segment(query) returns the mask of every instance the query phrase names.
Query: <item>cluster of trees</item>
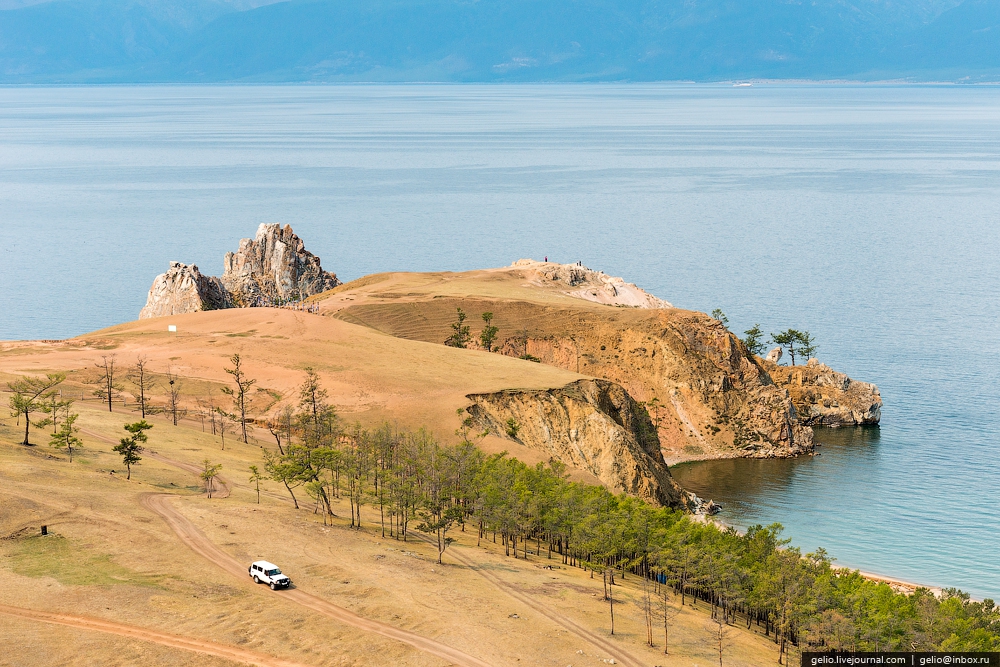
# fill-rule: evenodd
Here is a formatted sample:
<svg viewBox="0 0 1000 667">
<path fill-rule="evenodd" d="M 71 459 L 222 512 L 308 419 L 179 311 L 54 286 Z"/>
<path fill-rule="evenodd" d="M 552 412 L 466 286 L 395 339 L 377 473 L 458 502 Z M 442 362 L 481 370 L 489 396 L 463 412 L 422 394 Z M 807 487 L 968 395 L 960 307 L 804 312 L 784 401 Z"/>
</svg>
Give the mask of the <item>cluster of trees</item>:
<svg viewBox="0 0 1000 667">
<path fill-rule="evenodd" d="M 456 348 L 466 348 L 472 339 L 471 326 L 464 324 L 468 316 L 461 307 L 457 308 L 456 321 L 450 325 L 452 330 L 451 335 L 446 339 L 445 344 Z M 479 335 L 479 342 L 486 351 L 491 352 L 500 329 L 492 323 L 494 316 L 492 312 L 485 312 L 480 315 L 484 325 Z"/>
<path fill-rule="evenodd" d="M 792 366 L 796 365 L 796 355 L 802 358 L 808 359 L 814 356 L 818 349 L 817 343 L 809 332 L 790 328 L 782 332 L 770 334 L 770 342 L 780 347 L 789 354 Z M 758 356 L 763 356 L 766 350 L 767 341 L 759 324 L 756 324 L 745 332 L 742 341 L 752 354 Z M 710 315 L 727 327 L 729 323 L 728 318 L 721 309 L 715 308 Z"/>
<path fill-rule="evenodd" d="M 29 446 L 29 429 L 32 424 L 41 429 L 51 424 L 53 428 L 53 435 L 58 433 L 61 416 L 63 428 L 69 421 L 69 434 L 71 438 L 76 431 L 72 426 L 78 416 L 70 413 L 72 401 L 63 399 L 58 386 L 66 379 L 65 373 L 53 373 L 40 377 L 22 377 L 7 383 L 7 388 L 10 393 L 9 404 L 11 415 L 17 417 L 18 425 L 23 417 L 24 422 L 24 438 L 21 444 Z M 48 413 L 49 417 L 36 421 L 32 421 L 32 415 L 39 412 Z M 78 441 L 70 440 L 71 445 Z"/>
<path fill-rule="evenodd" d="M 123 370 L 114 354 L 102 356 L 97 364 L 98 376 L 89 382 L 98 386 L 93 392 L 112 411 L 115 402 L 121 399 L 123 390 L 122 377 L 132 385 L 132 394 L 142 421 L 126 425 L 125 429 L 132 435 L 115 448 L 122 456 L 130 477 L 131 466 L 141 460 L 142 443 L 146 441 L 144 431 L 153 427 L 145 421 L 147 416 L 164 412 L 175 426 L 187 411 L 180 406 L 180 380 L 169 367 L 159 382 L 150 370 L 148 360 L 142 356 L 137 357 L 135 364 Z M 79 414 L 72 412 L 74 400 L 63 394 L 61 386 L 68 376 L 64 373 L 53 373 L 40 377 L 25 376 L 7 383 L 11 415 L 24 422 L 23 446 L 30 445 L 30 427 L 43 428 L 52 425 L 49 445 L 66 450 L 72 463 L 74 450 L 82 445 L 76 424 Z M 226 433 L 235 431 L 243 442 L 248 442 L 253 420 L 251 410 L 256 393 L 252 391 L 257 381 L 248 377 L 238 353 L 229 358 L 232 366 L 223 369 L 232 377 L 232 386 L 223 388 L 221 392 L 231 400 L 232 410 L 217 406 L 211 394 L 205 401 L 201 416 L 209 418 L 213 435 L 221 433 L 223 450 Z M 166 391 L 164 405 L 154 405 L 152 398 L 158 383 Z M 40 420 L 32 417 L 39 413 L 47 415 Z M 141 429 L 132 430 L 141 423 Z"/>
<path fill-rule="evenodd" d="M 794 367 L 797 354 L 801 358 L 809 359 L 814 356 L 818 349 L 815 340 L 809 332 L 790 328 L 784 331 L 770 334 L 770 342 L 780 347 L 788 353 Z M 762 356 L 767 348 L 763 332 L 758 323 L 752 327 L 744 332 L 745 336 L 742 340 L 751 353 L 758 356 Z"/>
<path fill-rule="evenodd" d="M 792 366 L 796 365 L 795 360 L 797 354 L 804 359 L 808 359 L 814 356 L 818 348 L 811 334 L 807 331 L 801 331 L 790 328 L 782 332 L 771 334 L 771 342 L 779 346 L 789 354 Z"/>
<path fill-rule="evenodd" d="M 79 448 L 82 442 L 76 434 L 80 431 L 75 424 L 79 416 L 72 411 L 73 400 L 62 395 L 60 386 L 67 376 L 63 373 L 52 373 L 42 377 L 23 377 L 7 383 L 11 415 L 24 420 L 24 438 L 22 442 L 23 446 L 30 446 L 30 425 L 40 429 L 52 425 L 49 443 L 54 448 L 61 449 L 65 448 L 72 463 L 74 448 Z M 32 420 L 32 415 L 39 412 L 48 415 L 40 420 Z"/>
<path fill-rule="evenodd" d="M 663 624 L 665 650 L 670 619 L 679 606 L 701 604 L 711 609 L 720 651 L 726 647 L 726 631 L 736 625 L 755 626 L 774 640 L 780 660 L 792 649 L 895 650 L 997 650 L 1000 646 L 1000 611 L 991 601 L 977 602 L 952 589 L 939 599 L 924 589 L 908 596 L 848 571 L 834 568 L 824 550 L 804 555 L 781 538 L 781 525 L 755 526 L 743 533 L 689 520 L 682 513 L 625 496 L 616 496 L 602 487 L 569 482 L 560 462 L 530 466 L 504 455 L 486 455 L 477 446 L 470 418 L 463 419 L 458 445 L 441 445 L 427 431 L 403 432 L 386 425 L 373 430 L 342 426 L 316 376 L 310 369 L 299 391 L 298 410 L 287 409 L 272 425 L 278 449 L 265 455 L 264 472 L 251 467 L 251 482 L 258 484 L 265 475 L 282 484 L 299 507 L 295 490 L 302 486 L 326 521 L 336 497 L 349 499 L 352 526 L 373 525 L 386 537 L 406 540 L 415 530 L 428 535 L 437 545 L 439 563 L 456 531 L 475 531 L 479 540 L 491 540 L 503 546 L 505 554 L 515 558 L 555 558 L 602 575 L 612 615 L 616 580 L 634 575 L 642 582 L 644 593 L 639 601 L 646 614 L 649 643 L 653 643 L 653 626 Z"/>
<path fill-rule="evenodd" d="M 440 563 L 455 531 L 475 531 L 478 539 L 502 544 L 506 556 L 553 559 L 602 575 L 614 632 L 614 587 L 619 579 L 636 575 L 643 587 L 638 603 L 645 612 L 648 643 L 654 644 L 653 626 L 662 624 L 664 651 L 668 649 L 670 620 L 684 604 L 708 606 L 721 659 L 728 629 L 740 624 L 759 629 L 774 640 L 780 661 L 790 650 L 827 649 L 858 650 L 1000 650 L 1000 611 L 990 599 L 978 603 L 955 589 L 938 598 L 925 589 L 908 596 L 856 573 L 834 568 L 824 550 L 804 555 L 781 538 L 781 525 L 755 526 L 744 533 L 692 521 L 683 514 L 594 486 L 569 482 L 560 462 L 530 466 L 504 455 L 486 455 L 477 446 L 472 421 L 464 412 L 456 445 L 442 445 L 426 431 L 405 432 L 386 425 L 373 430 L 343 425 L 314 371 L 308 368 L 295 405 L 283 408 L 267 425 L 276 442 L 276 451 L 266 450 L 262 467 L 250 466 L 250 480 L 259 495 L 261 482 L 268 478 L 283 484 L 298 509 L 297 489 L 303 489 L 326 520 L 333 514 L 333 500 L 347 497 L 353 526 L 376 525 L 384 537 L 406 540 L 417 530 L 436 543 Z M 54 374 L 8 382 L 11 409 L 28 423 L 53 426 L 53 446 L 78 446 L 72 402 L 61 399 L 57 389 L 65 375 Z M 255 381 L 247 377 L 238 354 L 230 358 L 232 417 L 245 441 L 250 428 L 249 399 Z M 124 426 L 128 434 L 115 448 L 129 472 L 140 460 L 150 425 L 144 419 Z M 221 467 L 205 460 L 201 477 L 210 493 Z M 29 421 L 37 411 L 50 416 L 38 422 Z"/>
</svg>

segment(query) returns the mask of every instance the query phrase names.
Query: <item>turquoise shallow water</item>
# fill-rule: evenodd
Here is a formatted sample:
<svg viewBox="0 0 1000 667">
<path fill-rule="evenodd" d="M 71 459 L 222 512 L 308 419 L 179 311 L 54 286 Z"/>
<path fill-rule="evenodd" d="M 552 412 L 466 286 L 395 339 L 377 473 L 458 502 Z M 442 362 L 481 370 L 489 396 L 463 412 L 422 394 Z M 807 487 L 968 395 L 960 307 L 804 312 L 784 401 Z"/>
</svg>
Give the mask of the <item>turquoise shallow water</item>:
<svg viewBox="0 0 1000 667">
<path fill-rule="evenodd" d="M 420 86 L 0 88 L 0 339 L 65 337 L 136 317 L 153 277 L 172 260 L 195 262 L 208 273 L 220 273 L 222 256 L 264 221 L 290 222 L 330 269 L 347 279 L 382 270 L 462 269 L 506 264 L 522 256 L 577 262 L 628 278 L 681 307 L 725 310 L 737 332 L 758 321 L 767 332 L 790 326 L 809 330 L 819 339 L 821 361 L 880 386 L 886 404 L 881 430 L 822 432 L 822 456 L 794 461 L 717 462 L 689 465 L 676 473 L 693 487 L 727 505 L 723 518 L 736 524 L 782 522 L 795 543 L 808 550 L 821 544 L 845 564 L 930 584 L 960 586 L 978 595 L 1000 597 L 1000 249 L 1000 89 L 989 87 L 714 86 L 559 86 Z"/>
</svg>

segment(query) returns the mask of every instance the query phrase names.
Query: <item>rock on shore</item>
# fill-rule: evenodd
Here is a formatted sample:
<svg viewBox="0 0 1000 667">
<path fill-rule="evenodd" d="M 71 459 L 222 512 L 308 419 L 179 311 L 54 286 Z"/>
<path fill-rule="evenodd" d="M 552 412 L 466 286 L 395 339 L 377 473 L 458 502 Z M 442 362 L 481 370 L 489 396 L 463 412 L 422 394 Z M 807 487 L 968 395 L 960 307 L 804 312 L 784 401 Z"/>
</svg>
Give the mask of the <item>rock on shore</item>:
<svg viewBox="0 0 1000 667">
<path fill-rule="evenodd" d="M 875 425 L 880 421 L 882 402 L 878 387 L 873 384 L 853 380 L 845 374 L 836 371 L 814 359 L 810 359 L 806 365 L 790 366 L 781 366 L 765 360 L 763 364 L 777 386 L 787 388 L 797 413 L 799 423 L 811 425 L 835 426 Z"/>
<path fill-rule="evenodd" d="M 225 255 L 223 276 L 219 278 L 202 275 L 196 266 L 172 261 L 169 270 L 155 279 L 145 306 L 139 314 L 139 319 L 226 308 L 276 305 L 286 301 L 304 298 L 333 288 L 340 284 L 335 274 L 323 270 L 319 258 L 306 250 L 303 242 L 288 225 L 260 224 L 254 239 L 242 239 L 238 251 Z"/>
</svg>

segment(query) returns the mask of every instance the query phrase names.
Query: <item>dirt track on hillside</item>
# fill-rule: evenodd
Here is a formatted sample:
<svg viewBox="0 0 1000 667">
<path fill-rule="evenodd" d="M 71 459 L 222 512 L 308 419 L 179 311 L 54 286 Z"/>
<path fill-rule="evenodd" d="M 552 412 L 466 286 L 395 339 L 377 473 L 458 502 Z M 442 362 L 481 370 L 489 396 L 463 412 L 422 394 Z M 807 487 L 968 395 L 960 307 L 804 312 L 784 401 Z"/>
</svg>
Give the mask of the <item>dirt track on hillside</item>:
<svg viewBox="0 0 1000 667">
<path fill-rule="evenodd" d="M 417 649 L 439 657 L 453 664 L 468 667 L 490 667 L 488 663 L 442 643 L 378 621 L 364 618 L 344 608 L 301 590 L 291 589 L 276 594 L 327 616 L 341 623 L 405 643 Z M 141 499 L 142 505 L 162 518 L 181 540 L 196 553 L 233 576 L 249 582 L 245 564 L 241 563 L 215 545 L 195 526 L 170 504 L 171 494 L 144 494 Z"/>
<path fill-rule="evenodd" d="M 607 639 L 583 627 L 572 620 L 553 610 L 529 595 L 522 592 L 487 569 L 480 567 L 471 559 L 459 550 L 451 549 L 448 554 L 511 596 L 529 607 L 538 613 L 575 634 L 582 639 L 605 651 L 619 663 L 631 667 L 641 667 L 644 663 L 624 649 L 614 644 Z"/>
<path fill-rule="evenodd" d="M 246 664 L 256 665 L 260 667 L 306 667 L 302 664 L 234 647 L 194 638 L 175 635 L 101 619 L 54 612 L 48 612 L 4 605 L 0 605 L 0 613 L 25 619 L 117 635 L 181 649 L 205 655 L 211 655 Z"/>
</svg>

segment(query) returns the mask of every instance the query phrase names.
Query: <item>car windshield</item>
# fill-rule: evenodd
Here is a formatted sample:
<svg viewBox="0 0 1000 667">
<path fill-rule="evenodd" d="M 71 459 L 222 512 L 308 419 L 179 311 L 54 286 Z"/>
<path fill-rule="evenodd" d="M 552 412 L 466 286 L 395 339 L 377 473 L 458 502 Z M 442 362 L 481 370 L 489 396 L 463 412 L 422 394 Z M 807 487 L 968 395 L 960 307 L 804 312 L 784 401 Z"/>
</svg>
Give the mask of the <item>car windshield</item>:
<svg viewBox="0 0 1000 667">
<path fill-rule="evenodd" d="M 280 575 L 281 573 L 280 569 L 274 568 L 276 569 L 267 570 L 265 573 L 266 575 L 271 576 Z"/>
</svg>

